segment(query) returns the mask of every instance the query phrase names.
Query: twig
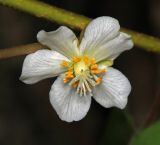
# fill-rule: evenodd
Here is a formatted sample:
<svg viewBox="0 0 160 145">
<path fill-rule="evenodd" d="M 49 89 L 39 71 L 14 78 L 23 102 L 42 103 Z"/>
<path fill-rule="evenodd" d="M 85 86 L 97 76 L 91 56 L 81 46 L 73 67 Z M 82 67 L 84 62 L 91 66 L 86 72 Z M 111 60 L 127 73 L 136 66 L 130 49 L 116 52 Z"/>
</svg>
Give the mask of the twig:
<svg viewBox="0 0 160 145">
<path fill-rule="evenodd" d="M 80 30 L 81 30 L 89 23 L 91 19 L 88 18 L 84 16 L 76 14 L 72 12 L 56 7 L 52 5 L 52 6 L 42 2 L 35 0 L 0 0 L 0 4 L 1 4 L 20 10 L 29 13 L 38 17 L 47 19 L 53 22 L 55 22 L 62 25 L 66 25 L 73 28 Z"/>
<path fill-rule="evenodd" d="M 38 43 L 31 43 L 33 44 L 23 45 L 19 46 L 10 48 L 2 49 L 0 49 L 0 59 L 2 59 L 14 57 L 28 54 L 32 53 L 40 49 L 42 49 L 45 47 Z"/>
<path fill-rule="evenodd" d="M 136 46 L 141 48 L 147 51 L 158 53 L 160 53 L 160 39 L 152 36 L 137 32 L 124 28 L 122 28 L 121 31 L 125 32 L 131 35 L 134 43 L 135 45 Z"/>
</svg>

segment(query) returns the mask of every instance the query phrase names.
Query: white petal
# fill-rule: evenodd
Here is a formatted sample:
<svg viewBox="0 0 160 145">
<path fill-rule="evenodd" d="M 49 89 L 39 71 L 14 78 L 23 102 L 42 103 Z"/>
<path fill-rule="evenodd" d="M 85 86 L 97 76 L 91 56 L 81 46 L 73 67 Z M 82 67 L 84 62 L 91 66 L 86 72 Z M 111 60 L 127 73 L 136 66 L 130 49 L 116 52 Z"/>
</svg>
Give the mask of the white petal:
<svg viewBox="0 0 160 145">
<path fill-rule="evenodd" d="M 22 81 L 27 84 L 32 84 L 37 82 L 43 79 L 56 76 L 65 71 L 67 71 L 63 68 L 62 68 L 60 64 L 61 64 L 63 60 L 69 61 L 66 57 L 60 54 L 55 51 L 49 50 L 38 50 L 38 51 L 32 54 L 30 54 L 27 56 L 26 57 L 23 64 L 22 73 L 20 79 Z"/>
<path fill-rule="evenodd" d="M 77 47 L 78 43 L 78 41 L 74 33 L 68 28 L 64 26 L 59 27 L 56 31 L 49 32 L 45 32 L 44 30 L 42 30 L 37 34 L 37 37 L 38 41 L 44 45 L 48 46 L 49 48 L 58 52 L 69 58 L 71 58 L 79 53 L 79 51 Z"/>
<path fill-rule="evenodd" d="M 122 32 L 120 32 L 118 36 L 111 40 L 106 43 L 102 44 L 98 49 L 100 51 L 96 51 L 95 55 L 94 53 L 96 60 L 97 58 L 97 61 L 105 60 L 105 59 L 109 60 L 113 60 L 117 57 L 123 52 L 127 50 L 129 50 L 133 47 L 133 43 L 130 36 Z"/>
<path fill-rule="evenodd" d="M 103 77 L 103 79 L 102 83 L 94 88 L 93 93 L 93 97 L 98 103 L 107 108 L 114 106 L 115 106 L 122 109 L 126 106 L 128 98 L 128 96 L 131 90 L 131 87 L 130 83 L 126 77 L 119 71 L 111 67 L 107 67 L 107 69 L 106 73 Z"/>
<path fill-rule="evenodd" d="M 54 83 L 52 86 L 50 93 L 50 101 L 52 105 L 56 111 L 60 118 L 61 119 L 68 122 L 77 121 L 82 120 L 80 119 L 84 118 L 88 111 L 90 107 L 91 101 L 91 96 L 84 96 L 80 97 L 72 87 L 67 84 L 64 84 L 63 82 L 63 78 L 61 75 Z"/>
<path fill-rule="evenodd" d="M 120 27 L 119 22 L 115 19 L 111 17 L 103 16 L 104 17 L 99 17 L 91 21 L 87 27 L 86 28 L 84 33 L 84 37 L 82 39 L 80 46 L 80 50 L 83 51 L 85 52 L 83 53 L 89 53 L 96 50 L 97 48 L 97 46 L 101 45 L 101 43 L 111 40 L 116 36 L 118 35 Z"/>
<path fill-rule="evenodd" d="M 121 52 L 127 49 L 130 49 L 133 45 L 129 35 L 122 33 L 119 32 L 120 27 L 119 23 L 116 19 L 109 17 L 104 16 L 93 20 L 86 28 L 85 33 L 84 31 L 84 36 L 80 45 L 80 50 L 84 52 L 85 54 L 90 56 L 91 57 L 95 57 L 97 61 L 100 61 L 104 59 L 110 58 L 111 56 Z M 113 43 L 110 42 L 113 41 Z"/>
</svg>

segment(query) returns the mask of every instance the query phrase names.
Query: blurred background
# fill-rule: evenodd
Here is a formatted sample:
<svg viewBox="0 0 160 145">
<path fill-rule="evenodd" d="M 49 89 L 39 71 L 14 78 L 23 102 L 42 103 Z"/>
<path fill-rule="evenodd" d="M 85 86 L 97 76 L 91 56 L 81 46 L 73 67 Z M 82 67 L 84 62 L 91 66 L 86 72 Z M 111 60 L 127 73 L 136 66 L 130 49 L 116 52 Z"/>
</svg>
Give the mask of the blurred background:
<svg viewBox="0 0 160 145">
<path fill-rule="evenodd" d="M 121 111 L 121 110 L 114 108 L 106 109 L 101 106 L 92 99 L 92 105 L 86 117 L 82 120 L 78 122 L 68 123 L 61 121 L 52 107 L 49 101 L 49 93 L 51 86 L 54 82 L 54 78 L 45 80 L 33 85 L 26 85 L 19 81 L 19 77 L 21 73 L 22 66 L 25 56 L 7 59 L 0 61 L 0 145 L 54 145 L 105 145 L 127 145 L 129 142 L 134 130 L 139 128 L 145 124 L 154 99 L 160 94 L 160 57 L 156 54 L 142 50 L 135 47 L 132 50 L 124 53 L 114 62 L 114 67 L 118 69 L 125 74 L 132 84 L 132 91 L 129 97 L 129 101 L 126 110 Z M 152 35 L 156 36 L 160 36 L 160 0 L 124 0 L 120 1 L 114 0 L 100 0 L 96 1 L 90 0 L 44 0 L 44 2 L 84 15 L 91 18 L 95 18 L 102 15 L 114 17 L 119 20 L 121 26 Z M 60 26 L 43 19 L 37 18 L 28 14 L 2 6 L 0 6 L 0 49 L 36 42 L 36 35 L 38 31 L 43 29 L 47 31 L 54 30 Z M 158 112 L 153 116 L 153 121 L 158 119 L 159 114 Z M 128 124 L 128 120 L 132 120 L 132 124 Z M 117 138 L 121 135 L 120 139 Z"/>
</svg>

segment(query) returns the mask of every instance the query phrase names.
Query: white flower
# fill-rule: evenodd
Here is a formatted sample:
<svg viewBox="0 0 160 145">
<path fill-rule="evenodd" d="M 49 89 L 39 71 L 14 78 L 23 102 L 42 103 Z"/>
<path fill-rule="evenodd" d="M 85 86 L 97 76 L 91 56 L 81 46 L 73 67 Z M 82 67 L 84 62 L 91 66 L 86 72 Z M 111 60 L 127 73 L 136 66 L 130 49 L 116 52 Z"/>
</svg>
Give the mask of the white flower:
<svg viewBox="0 0 160 145">
<path fill-rule="evenodd" d="M 114 106 L 123 109 L 126 105 L 128 96 L 131 90 L 131 86 L 128 80 L 122 73 L 115 69 L 111 67 L 113 61 L 118 55 L 124 51 L 132 48 L 133 46 L 130 36 L 122 32 L 119 32 L 120 27 L 118 21 L 113 18 L 104 16 L 94 19 L 86 28 L 82 39 L 79 45 L 78 40 L 73 32 L 69 28 L 62 26 L 55 31 L 50 32 L 40 31 L 37 35 L 38 41 L 44 45 L 48 46 L 52 50 L 40 50 L 34 53 L 27 56 L 24 61 L 23 66 L 22 73 L 20 78 L 24 83 L 29 84 L 33 84 L 43 79 L 53 77 L 60 75 L 57 79 L 52 86 L 49 94 L 50 96 L 50 101 L 53 107 L 61 119 L 69 122 L 81 120 L 87 113 L 90 107 L 91 101 L 92 96 L 98 103 L 107 108 Z"/>
</svg>

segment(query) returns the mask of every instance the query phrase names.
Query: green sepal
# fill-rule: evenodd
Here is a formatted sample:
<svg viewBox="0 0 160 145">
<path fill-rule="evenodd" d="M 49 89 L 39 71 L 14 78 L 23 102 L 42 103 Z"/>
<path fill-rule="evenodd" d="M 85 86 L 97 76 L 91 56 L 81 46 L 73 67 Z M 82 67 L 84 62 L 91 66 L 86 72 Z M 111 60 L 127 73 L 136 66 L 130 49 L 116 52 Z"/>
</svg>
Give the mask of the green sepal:
<svg viewBox="0 0 160 145">
<path fill-rule="evenodd" d="M 111 66 L 113 65 L 114 61 L 112 60 L 102 60 L 104 61 L 100 61 L 98 64 L 98 65 Z"/>
</svg>

